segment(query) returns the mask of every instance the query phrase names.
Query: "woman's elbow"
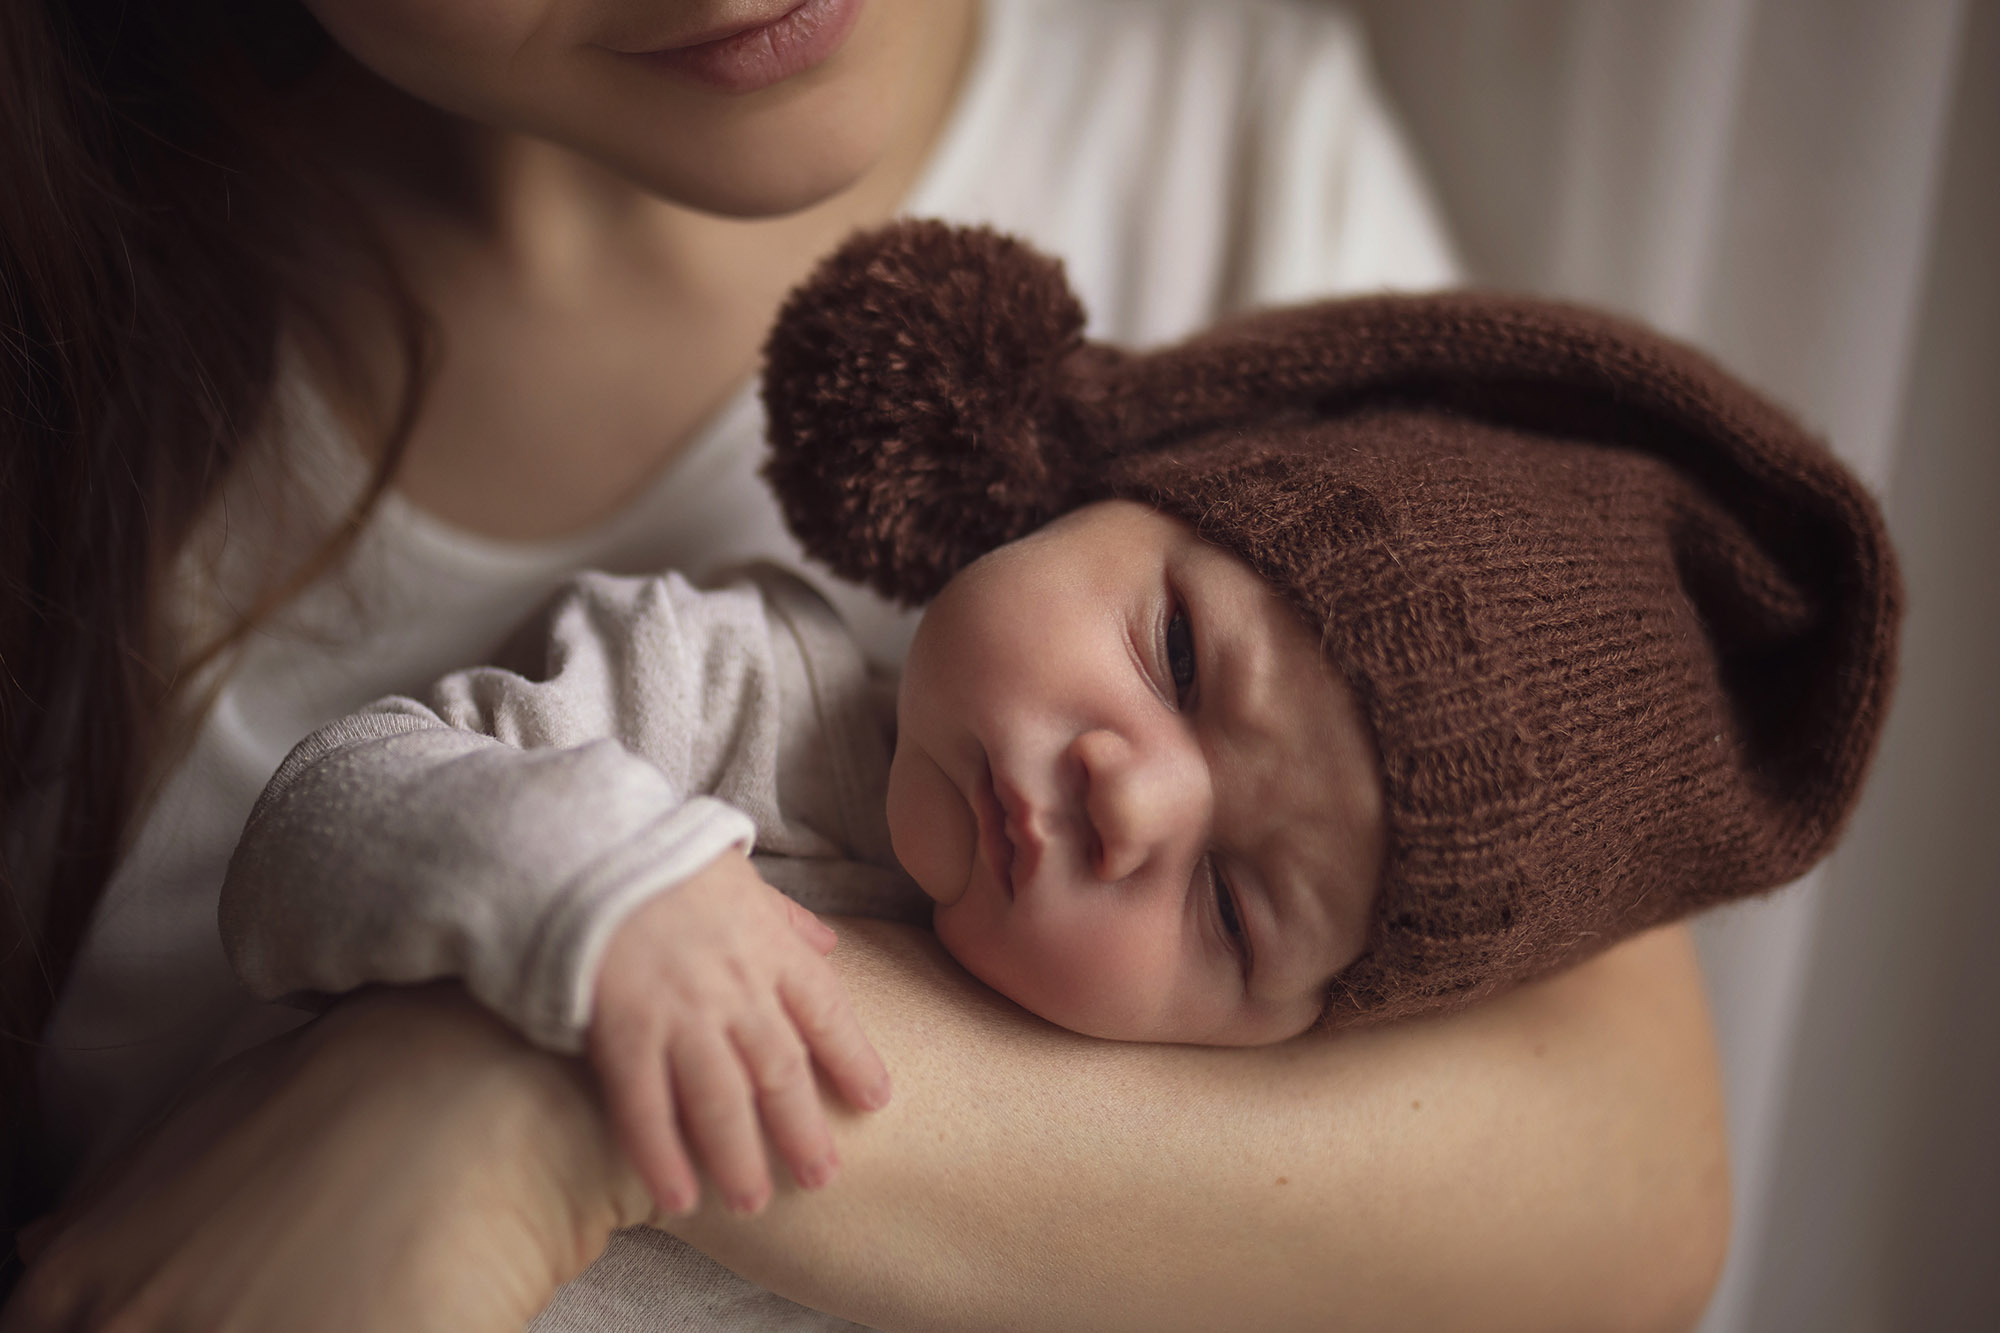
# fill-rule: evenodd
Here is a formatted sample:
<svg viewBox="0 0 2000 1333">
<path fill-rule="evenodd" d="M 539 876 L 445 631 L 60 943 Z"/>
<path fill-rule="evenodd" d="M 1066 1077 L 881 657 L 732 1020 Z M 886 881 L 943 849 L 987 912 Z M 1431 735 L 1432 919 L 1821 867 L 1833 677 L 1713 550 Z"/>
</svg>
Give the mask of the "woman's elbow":
<svg viewBox="0 0 2000 1333">
<path fill-rule="evenodd" d="M 1730 1246 L 1733 1210 L 1726 1140 L 1719 1123 L 1712 1138 L 1691 1154 L 1683 1186 L 1671 1192 L 1657 1219 L 1657 1229 L 1630 1286 L 1635 1300 L 1619 1326 L 1646 1333 L 1683 1333 L 1698 1326 L 1719 1282 Z"/>
<path fill-rule="evenodd" d="M 1733 1216 L 1727 1121 L 1719 1062 L 1698 963 L 1685 927 L 1674 927 L 1631 942 L 1622 952 L 1638 993 L 1651 997 L 1639 1007 L 1639 1026 L 1625 1033 L 1631 1048 L 1643 1053 L 1638 1088 L 1647 1107 L 1640 1113 L 1628 1141 L 1639 1169 L 1627 1177 L 1634 1226 L 1625 1252 L 1631 1267 L 1623 1286 L 1632 1300 L 1615 1326 L 1646 1331 L 1688 1330 L 1700 1322 L 1720 1279 L 1730 1247 Z"/>
</svg>

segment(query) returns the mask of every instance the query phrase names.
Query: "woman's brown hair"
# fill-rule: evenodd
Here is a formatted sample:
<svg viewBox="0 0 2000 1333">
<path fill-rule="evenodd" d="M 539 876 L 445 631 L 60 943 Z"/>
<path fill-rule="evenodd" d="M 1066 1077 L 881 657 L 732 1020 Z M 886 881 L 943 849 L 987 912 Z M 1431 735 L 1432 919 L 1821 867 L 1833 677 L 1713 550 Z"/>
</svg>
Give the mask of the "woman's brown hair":
<svg viewBox="0 0 2000 1333">
<path fill-rule="evenodd" d="M 303 10 L 287 0 L 25 0 L 0 6 L 0 730 L 0 1074 L 11 1160 L 31 1166 L 32 1076 L 39 1036 L 151 781 L 200 706 L 188 686 L 288 595 L 331 565 L 389 479 L 420 398 L 425 340 L 422 316 L 360 214 L 287 131 L 287 93 L 332 53 L 327 39 Z M 252 450 L 277 377 L 280 331 L 331 324 L 315 307 L 309 251 L 329 240 L 370 264 L 397 315 L 405 359 L 402 405 L 369 489 L 329 542 L 274 579 L 220 635 L 205 643 L 174 642 L 167 629 L 169 572 L 219 488 Z M 9 1192 L 11 1217 L 35 1190 L 17 1173 Z"/>
</svg>

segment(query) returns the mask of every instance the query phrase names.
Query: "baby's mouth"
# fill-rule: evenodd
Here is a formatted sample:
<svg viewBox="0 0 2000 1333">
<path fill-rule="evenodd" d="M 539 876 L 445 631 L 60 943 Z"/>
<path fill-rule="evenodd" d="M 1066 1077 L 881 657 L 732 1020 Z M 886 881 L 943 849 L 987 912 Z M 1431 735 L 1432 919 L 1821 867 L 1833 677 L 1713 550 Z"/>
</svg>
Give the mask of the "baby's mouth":
<svg viewBox="0 0 2000 1333">
<path fill-rule="evenodd" d="M 982 764 L 975 811 L 980 835 L 980 846 L 999 886 L 1011 902 L 1014 895 L 1012 875 L 1015 850 L 1007 831 L 1006 814 L 997 795 L 990 764 L 988 760 Z"/>
<path fill-rule="evenodd" d="M 1002 834 L 1010 853 L 1009 869 L 1012 876 L 1010 898 L 1036 876 L 1048 849 L 1043 832 L 1038 828 L 1033 809 L 1025 797 L 1003 777 L 992 780 L 992 788 L 1000 809 Z"/>
</svg>

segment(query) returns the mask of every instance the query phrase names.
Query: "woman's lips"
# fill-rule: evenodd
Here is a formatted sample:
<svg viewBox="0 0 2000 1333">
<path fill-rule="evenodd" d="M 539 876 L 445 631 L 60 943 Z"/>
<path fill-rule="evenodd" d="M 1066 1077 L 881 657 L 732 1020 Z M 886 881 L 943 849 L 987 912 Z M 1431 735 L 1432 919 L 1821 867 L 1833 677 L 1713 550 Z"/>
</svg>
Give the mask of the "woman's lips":
<svg viewBox="0 0 2000 1333">
<path fill-rule="evenodd" d="M 801 0 L 776 18 L 663 49 L 632 53 L 639 59 L 729 94 L 760 91 L 816 67 L 834 54 L 846 40 L 865 0 Z"/>
</svg>

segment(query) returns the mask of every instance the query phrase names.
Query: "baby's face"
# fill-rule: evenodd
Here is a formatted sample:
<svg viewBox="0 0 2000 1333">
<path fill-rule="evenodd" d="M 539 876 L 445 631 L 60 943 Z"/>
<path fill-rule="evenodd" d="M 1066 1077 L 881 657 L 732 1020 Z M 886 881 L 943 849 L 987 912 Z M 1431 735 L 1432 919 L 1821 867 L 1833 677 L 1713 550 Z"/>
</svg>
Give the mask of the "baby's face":
<svg viewBox="0 0 2000 1333">
<path fill-rule="evenodd" d="M 1278 1041 L 1308 1028 L 1321 1009 L 1330 979 L 1363 949 L 1385 844 L 1379 778 L 1370 733 L 1347 686 L 1325 662 L 1313 632 L 1249 567 L 1175 521 L 1137 504 L 1109 501 L 1076 512 L 972 564 L 947 586 L 920 623 L 902 680 L 887 812 L 897 857 L 934 901 L 940 941 L 973 973 L 1040 1016 L 1079 1032 L 1116 1039 L 1238 1044 Z"/>
</svg>

